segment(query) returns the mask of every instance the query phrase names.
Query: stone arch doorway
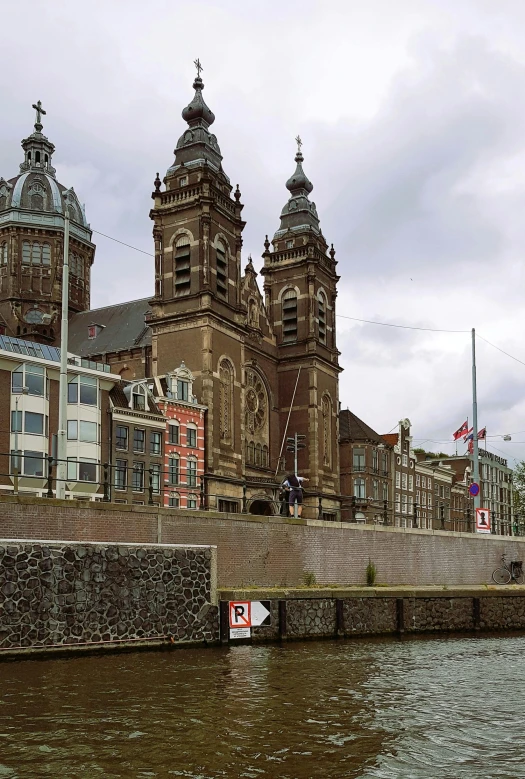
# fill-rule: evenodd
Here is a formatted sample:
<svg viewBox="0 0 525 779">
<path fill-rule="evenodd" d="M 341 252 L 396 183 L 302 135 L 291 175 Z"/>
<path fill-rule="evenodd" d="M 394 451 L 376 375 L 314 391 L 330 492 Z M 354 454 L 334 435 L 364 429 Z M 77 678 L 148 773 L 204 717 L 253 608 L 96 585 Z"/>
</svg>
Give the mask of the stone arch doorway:
<svg viewBox="0 0 525 779">
<path fill-rule="evenodd" d="M 273 505 L 271 501 L 267 499 L 258 498 L 250 502 L 249 509 L 249 513 L 253 515 L 264 516 L 270 516 L 274 513 L 273 509 Z"/>
</svg>

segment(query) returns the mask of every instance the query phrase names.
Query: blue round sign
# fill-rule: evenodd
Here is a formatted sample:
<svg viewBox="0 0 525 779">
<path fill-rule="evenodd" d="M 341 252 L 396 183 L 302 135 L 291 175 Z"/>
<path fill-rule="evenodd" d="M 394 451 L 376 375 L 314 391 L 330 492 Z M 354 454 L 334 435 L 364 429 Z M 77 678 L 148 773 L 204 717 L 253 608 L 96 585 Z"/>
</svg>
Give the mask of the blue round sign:
<svg viewBox="0 0 525 779">
<path fill-rule="evenodd" d="M 479 495 L 480 489 L 479 484 L 475 482 L 471 484 L 469 488 L 469 492 L 471 496 L 475 497 Z"/>
</svg>

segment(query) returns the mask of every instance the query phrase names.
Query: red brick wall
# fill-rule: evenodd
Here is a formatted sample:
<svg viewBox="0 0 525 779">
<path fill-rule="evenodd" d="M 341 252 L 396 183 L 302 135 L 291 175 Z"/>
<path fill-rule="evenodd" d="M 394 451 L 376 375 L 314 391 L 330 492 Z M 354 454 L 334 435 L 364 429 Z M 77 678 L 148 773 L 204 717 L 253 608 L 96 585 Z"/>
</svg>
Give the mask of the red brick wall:
<svg viewBox="0 0 525 779">
<path fill-rule="evenodd" d="M 329 523 L 191 511 L 182 511 L 110 504 L 76 504 L 52 500 L 13 497 L 0 500 L 0 537 L 15 539 L 115 541 L 147 543 L 209 544 L 218 546 L 218 580 L 221 587 L 243 586 L 248 584 L 288 586 L 302 584 L 305 572 L 313 572 L 319 584 L 363 585 L 369 559 L 377 566 L 377 583 L 396 585 L 452 585 L 489 583 L 503 551 L 512 559 L 523 559 L 525 555 L 525 539 L 495 536 L 480 536 L 411 529 L 359 527 Z"/>
</svg>

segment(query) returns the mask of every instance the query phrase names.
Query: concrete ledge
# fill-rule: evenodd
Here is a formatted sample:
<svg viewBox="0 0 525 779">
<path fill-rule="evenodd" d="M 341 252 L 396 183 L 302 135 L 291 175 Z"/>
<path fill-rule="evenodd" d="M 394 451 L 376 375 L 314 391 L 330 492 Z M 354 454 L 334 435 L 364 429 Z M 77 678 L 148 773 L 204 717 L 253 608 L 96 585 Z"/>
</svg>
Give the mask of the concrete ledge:
<svg viewBox="0 0 525 779">
<path fill-rule="evenodd" d="M 303 599 L 332 599 L 379 598 L 447 598 L 470 597 L 525 597 L 525 585 L 463 585 L 450 587 L 425 586 L 419 587 L 404 586 L 386 587 L 345 587 L 263 588 L 245 588 L 233 589 L 219 588 L 217 597 L 222 601 L 294 600 Z"/>
</svg>

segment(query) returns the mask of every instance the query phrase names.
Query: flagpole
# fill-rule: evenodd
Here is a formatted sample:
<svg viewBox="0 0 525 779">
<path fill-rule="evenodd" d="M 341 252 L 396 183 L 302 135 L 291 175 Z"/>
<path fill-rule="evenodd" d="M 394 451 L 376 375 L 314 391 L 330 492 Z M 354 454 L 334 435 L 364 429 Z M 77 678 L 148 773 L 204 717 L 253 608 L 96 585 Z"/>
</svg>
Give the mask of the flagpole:
<svg viewBox="0 0 525 779">
<path fill-rule="evenodd" d="M 472 391 L 473 413 L 473 482 L 480 485 L 479 474 L 479 450 L 477 433 L 478 431 L 477 408 L 477 392 L 476 369 L 475 334 L 475 328 L 472 328 Z M 481 500 L 480 491 L 474 498 L 474 508 L 480 508 L 481 504 Z"/>
</svg>

